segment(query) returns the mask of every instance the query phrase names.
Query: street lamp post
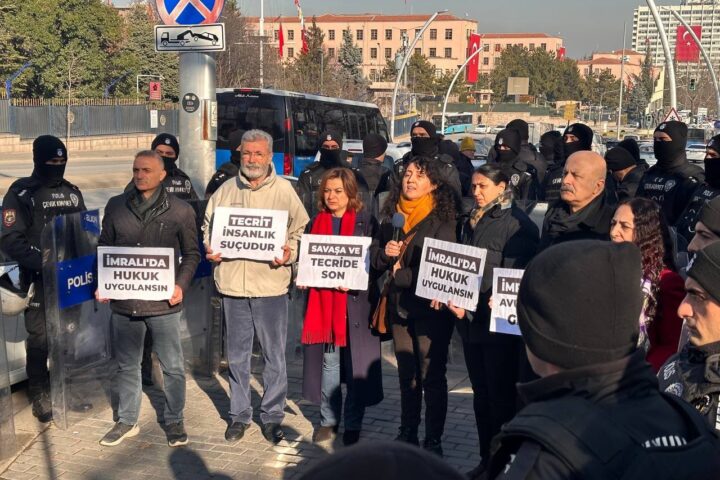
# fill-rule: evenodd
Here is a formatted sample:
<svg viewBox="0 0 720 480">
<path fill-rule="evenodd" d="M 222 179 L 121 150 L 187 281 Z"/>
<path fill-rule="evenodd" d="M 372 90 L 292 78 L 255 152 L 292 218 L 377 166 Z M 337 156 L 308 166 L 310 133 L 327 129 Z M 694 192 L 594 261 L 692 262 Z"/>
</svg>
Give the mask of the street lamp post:
<svg viewBox="0 0 720 480">
<path fill-rule="evenodd" d="M 482 51 L 480 47 L 472 53 L 459 68 L 452 80 L 446 93 L 443 105 L 441 121 L 441 134 L 445 132 L 445 120 L 446 109 L 449 97 L 450 94 L 460 74 L 465 68 L 470 61 L 474 58 Z"/>
<path fill-rule="evenodd" d="M 402 77 L 403 72 L 409 59 L 409 55 L 405 55 L 399 71 L 397 73 L 392 99 L 391 114 L 391 140 L 394 141 L 395 131 L 395 112 L 396 108 L 397 94 Z M 434 13 L 425 23 L 418 34 L 415 37 L 408 50 L 412 52 L 419 39 L 423 36 L 424 32 L 439 14 L 449 11 L 446 9 Z"/>
<path fill-rule="evenodd" d="M 677 106 L 676 81 L 673 60 L 664 26 L 659 14 L 654 0 L 646 0 L 654 19 L 660 37 L 664 52 L 665 61 L 668 71 L 668 75 L 671 107 L 676 110 Z"/>
</svg>

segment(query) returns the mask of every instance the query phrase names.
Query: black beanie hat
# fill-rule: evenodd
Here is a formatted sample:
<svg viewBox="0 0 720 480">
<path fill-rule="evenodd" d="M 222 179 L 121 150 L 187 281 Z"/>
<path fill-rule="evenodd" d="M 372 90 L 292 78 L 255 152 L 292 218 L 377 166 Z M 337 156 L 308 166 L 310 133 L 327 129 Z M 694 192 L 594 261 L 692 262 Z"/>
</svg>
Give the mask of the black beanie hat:
<svg viewBox="0 0 720 480">
<path fill-rule="evenodd" d="M 413 128 L 423 128 L 427 132 L 430 137 L 436 137 L 437 133 L 435 125 L 431 122 L 426 120 L 420 120 L 413 123 L 411 129 L 411 133 Z"/>
<path fill-rule="evenodd" d="M 716 302 L 720 303 L 720 242 L 714 242 L 697 252 L 687 271 L 688 276 L 698 282 L 701 286 Z"/>
<path fill-rule="evenodd" d="M 228 141 L 228 145 L 231 152 L 236 151 L 241 145 L 242 141 L 242 137 L 246 131 L 243 130 L 234 130 L 229 136 Z"/>
<path fill-rule="evenodd" d="M 521 141 L 527 141 L 529 138 L 529 126 L 527 122 L 521 119 L 515 119 L 506 124 L 506 129 L 512 129 L 517 131 L 520 135 Z"/>
<path fill-rule="evenodd" d="M 460 153 L 459 146 L 454 141 L 450 140 L 441 140 L 438 145 L 438 149 L 439 153 L 448 155 L 455 159 L 460 159 Z"/>
<path fill-rule="evenodd" d="M 639 146 L 636 140 L 632 138 L 625 138 L 615 146 L 623 148 L 629 152 L 635 160 L 635 164 L 639 164 L 641 160 L 640 155 L 640 151 Z"/>
<path fill-rule="evenodd" d="M 715 135 L 717 136 L 712 137 L 706 147 L 715 151 L 719 154 L 720 154 L 720 135 Z"/>
<path fill-rule="evenodd" d="M 578 240 L 558 244 L 545 250 L 532 260 L 526 269 L 520 285 L 517 306 L 518 320 L 523 338 L 529 350 L 540 359 L 566 369 L 576 368 L 618 360 L 630 354 L 636 349 L 639 332 L 639 318 L 643 303 L 641 257 L 640 250 L 630 242 L 618 243 L 595 240 Z"/>
<path fill-rule="evenodd" d="M 376 158 L 385 153 L 387 149 L 388 143 L 386 139 L 380 135 L 376 133 L 368 133 L 363 140 L 363 156 L 366 158 Z"/>
<path fill-rule="evenodd" d="M 698 217 L 698 221 L 703 223 L 708 229 L 716 235 L 720 236 L 720 197 L 715 197 L 715 198 L 705 203 L 702 208 Z"/>
<path fill-rule="evenodd" d="M 167 133 L 163 133 L 156 136 L 151 145 L 151 149 L 154 150 L 159 145 L 163 144 L 171 147 L 175 152 L 175 156 L 179 158 L 180 150 L 179 144 L 177 138 L 173 135 Z"/>
<path fill-rule="evenodd" d="M 581 146 L 581 150 L 591 150 L 593 138 L 593 132 L 591 128 L 584 124 L 578 123 L 574 123 L 566 128 L 563 136 L 571 134 L 577 137 L 579 142 Z"/>
<path fill-rule="evenodd" d="M 555 141 L 562 138 L 562 134 L 556 130 L 551 130 L 542 134 L 540 138 L 540 144 L 546 144 L 550 146 L 554 145 Z"/>
<path fill-rule="evenodd" d="M 670 136 L 673 142 L 685 146 L 687 141 L 688 128 L 686 123 L 678 121 L 667 121 L 659 124 L 655 130 L 655 132 L 663 132 Z"/>
<path fill-rule="evenodd" d="M 637 163 L 635 159 L 629 151 L 622 147 L 617 146 L 607 151 L 605 158 L 608 170 L 613 171 L 623 170 L 636 165 Z"/>
<path fill-rule="evenodd" d="M 319 140 L 320 148 L 325 141 L 335 141 L 338 145 L 341 150 L 343 146 L 343 139 L 342 134 L 338 130 L 332 129 L 326 129 L 322 134 Z"/>
<path fill-rule="evenodd" d="M 517 130 L 513 129 L 504 129 L 497 134 L 495 140 L 495 148 L 497 149 L 498 146 L 503 145 L 508 147 L 517 154 L 520 152 L 521 146 L 521 139 L 520 134 Z"/>
<path fill-rule="evenodd" d="M 33 162 L 37 165 L 43 165 L 48 161 L 54 158 L 62 158 L 67 160 L 67 150 L 64 143 L 57 137 L 50 135 L 43 135 L 36 138 L 33 143 Z"/>
</svg>

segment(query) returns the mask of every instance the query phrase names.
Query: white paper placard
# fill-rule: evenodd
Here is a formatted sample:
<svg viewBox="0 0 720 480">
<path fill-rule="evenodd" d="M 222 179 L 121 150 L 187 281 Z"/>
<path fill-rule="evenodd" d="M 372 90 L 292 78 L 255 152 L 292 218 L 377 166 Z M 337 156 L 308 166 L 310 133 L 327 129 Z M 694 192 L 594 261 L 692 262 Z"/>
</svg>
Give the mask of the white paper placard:
<svg viewBox="0 0 720 480">
<path fill-rule="evenodd" d="M 211 247 L 214 253 L 221 252 L 222 258 L 231 259 L 248 259 L 262 261 L 269 261 L 283 257 L 283 247 L 286 241 L 288 217 L 288 211 L 227 207 L 219 207 L 214 210 L 211 235 Z"/>
<path fill-rule="evenodd" d="M 296 284 L 301 286 L 323 288 L 335 288 L 340 287 L 352 290 L 367 290 L 369 278 L 369 248 L 372 238 L 356 236 L 321 235 L 305 234 L 301 238 L 297 280 Z"/>
<path fill-rule="evenodd" d="M 517 320 L 517 297 L 521 280 L 525 270 L 498 268 L 493 269 L 492 307 L 490 325 L 490 332 L 502 333 L 514 335 L 521 335 L 520 329 Z"/>
<path fill-rule="evenodd" d="M 115 300 L 146 300 L 157 301 L 170 299 L 174 291 L 175 281 L 175 253 L 173 248 L 123 247 L 98 247 L 98 291 L 99 297 Z"/>
<path fill-rule="evenodd" d="M 431 238 L 425 238 L 422 253 L 415 295 L 420 297 L 445 303 L 451 301 L 455 306 L 474 311 L 477 307 L 480 287 L 487 251 L 476 247 L 438 240 Z"/>
</svg>

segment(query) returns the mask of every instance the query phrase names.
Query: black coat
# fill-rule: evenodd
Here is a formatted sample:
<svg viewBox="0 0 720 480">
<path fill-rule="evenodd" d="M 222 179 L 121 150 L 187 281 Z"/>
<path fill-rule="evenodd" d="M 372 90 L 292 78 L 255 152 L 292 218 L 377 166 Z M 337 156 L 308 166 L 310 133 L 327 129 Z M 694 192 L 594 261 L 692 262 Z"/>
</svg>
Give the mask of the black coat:
<svg viewBox="0 0 720 480">
<path fill-rule="evenodd" d="M 369 327 L 374 309 L 374 301 L 377 297 L 377 273 L 371 269 L 368 291 L 348 291 L 347 303 L 348 347 L 341 352 L 349 358 L 350 362 L 342 361 L 341 374 L 344 383 L 353 382 L 355 390 L 366 406 L 374 405 L 383 400 L 380 340 L 377 336 L 373 335 Z M 316 404 L 321 403 L 321 388 L 323 356 L 325 344 L 304 345 L 303 376 L 303 398 Z M 378 228 L 377 221 L 364 210 L 356 215 L 355 229 L 353 235 L 375 237 Z"/>
<path fill-rule="evenodd" d="M 403 323 L 408 319 L 447 316 L 446 310 L 439 313 L 430 308 L 430 300 L 418 297 L 415 294 L 424 241 L 427 237 L 450 242 L 457 242 L 455 220 L 449 221 L 440 219 L 436 213 L 432 212 L 407 233 L 400 232 L 400 241 L 415 232 L 414 237 L 406 249 L 402 258 L 402 267 L 396 273 L 392 281 L 388 299 L 389 319 Z M 380 226 L 377 242 L 371 248 L 371 266 L 379 271 L 391 270 L 396 260 L 387 256 L 384 251 L 386 244 L 393 239 L 393 228 L 390 220 L 386 219 Z"/>
<path fill-rule="evenodd" d="M 208 183 L 205 190 L 205 197 L 208 198 L 226 181 L 238 175 L 239 171 L 239 165 L 232 160 L 221 165 L 212 177 Z"/>
<path fill-rule="evenodd" d="M 98 242 L 100 246 L 173 248 L 175 251 L 175 268 L 176 282 L 186 295 L 200 260 L 200 255 L 195 213 L 192 207 L 184 201 L 166 193 L 163 188 L 146 221 L 141 220 L 134 212 L 129 203 L 134 196 L 139 194 L 135 189 L 111 198 L 105 208 L 101 234 Z M 177 312 L 182 310 L 182 303 L 171 307 L 167 301 L 113 300 L 110 306 L 113 311 L 123 315 L 140 317 L 164 315 Z"/>
<path fill-rule="evenodd" d="M 575 214 L 571 214 L 569 208 L 566 203 L 560 200 L 550 207 L 547 212 L 544 220 L 539 249 L 539 252 L 552 245 L 567 241 L 586 239 L 609 240 L 610 223 L 614 214 L 614 208 L 608 203 L 605 192 L 599 195 L 587 206 Z"/>
<path fill-rule="evenodd" d="M 497 340 L 511 340 L 512 335 L 489 333 L 490 311 L 488 302 L 492 294 L 493 270 L 499 268 L 523 269 L 536 253 L 539 240 L 539 232 L 537 227 L 521 209 L 515 206 L 505 209 L 497 206 L 486 212 L 473 229 L 468 221 L 464 224 L 462 234 L 462 243 L 487 250 L 486 262 L 484 268 L 477 311 L 473 312 L 466 312 L 466 317 L 456 322 L 456 327 L 464 342 L 478 343 Z"/>
<path fill-rule="evenodd" d="M 720 195 L 720 188 L 714 187 L 706 183 L 701 183 L 696 189 L 690 201 L 678 220 L 675 225 L 678 234 L 685 238 L 688 244 L 691 242 L 695 234 L 695 227 L 699 217 L 702 207 L 709 201 Z"/>
<path fill-rule="evenodd" d="M 674 225 L 692 199 L 695 188 L 704 181 L 704 172 L 700 167 L 685 162 L 670 169 L 663 169 L 657 164 L 648 169 L 643 176 L 635 196 L 652 199 L 659 203 L 669 225 Z"/>
<path fill-rule="evenodd" d="M 614 181 L 614 196 L 617 202 L 621 202 L 625 200 L 634 198 L 636 196 L 637 190 L 644 175 L 646 170 L 645 166 L 639 165 L 634 168 L 625 176 L 621 182 Z"/>
</svg>

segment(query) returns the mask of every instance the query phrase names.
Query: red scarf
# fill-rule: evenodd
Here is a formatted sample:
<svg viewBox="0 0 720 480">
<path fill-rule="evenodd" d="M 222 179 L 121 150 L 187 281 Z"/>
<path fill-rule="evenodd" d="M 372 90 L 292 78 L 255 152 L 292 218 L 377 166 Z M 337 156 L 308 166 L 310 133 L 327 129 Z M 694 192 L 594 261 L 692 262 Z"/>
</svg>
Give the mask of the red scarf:
<svg viewBox="0 0 720 480">
<path fill-rule="evenodd" d="M 339 347 L 347 346 L 347 293 L 341 292 L 335 289 L 323 288 L 310 288 L 306 313 L 303 326 L 302 339 L 303 344 L 331 343 Z M 325 212 L 319 212 L 311 228 L 311 234 L 332 235 L 332 214 Z M 353 210 L 347 210 L 341 220 L 340 235 L 350 236 L 354 234 L 356 214 Z"/>
</svg>

